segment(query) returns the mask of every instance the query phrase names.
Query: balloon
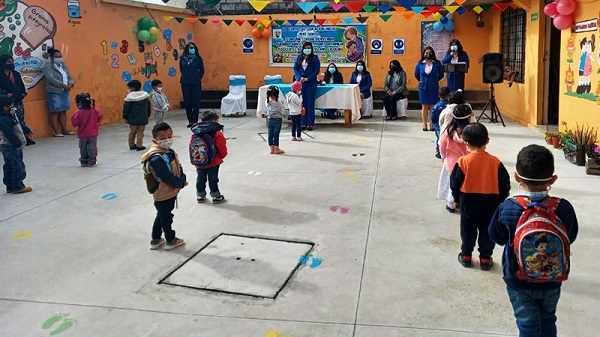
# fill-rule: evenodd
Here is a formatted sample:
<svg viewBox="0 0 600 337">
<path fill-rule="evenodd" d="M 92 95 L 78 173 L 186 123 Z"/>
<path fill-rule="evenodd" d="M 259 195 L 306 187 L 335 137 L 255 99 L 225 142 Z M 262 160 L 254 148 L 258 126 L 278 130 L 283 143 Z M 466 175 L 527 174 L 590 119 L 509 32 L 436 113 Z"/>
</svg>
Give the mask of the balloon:
<svg viewBox="0 0 600 337">
<path fill-rule="evenodd" d="M 144 42 L 148 41 L 151 36 L 151 34 L 146 30 L 140 30 L 137 35 L 139 40 L 143 41 Z"/>
<path fill-rule="evenodd" d="M 259 38 L 261 35 L 261 31 L 260 31 L 256 28 L 255 27 L 252 31 L 252 35 L 256 38 Z"/>
<path fill-rule="evenodd" d="M 556 10 L 558 14 L 565 15 L 569 15 L 573 13 L 575 11 L 576 7 L 576 3 L 572 0 L 561 0 L 556 6 Z"/>
<path fill-rule="evenodd" d="M 448 19 L 452 19 L 453 15 L 454 14 L 449 13 L 444 16 Z"/>
<path fill-rule="evenodd" d="M 444 28 L 448 31 L 454 31 L 455 27 L 455 25 L 454 21 L 450 20 L 449 20 L 447 24 L 446 24 Z"/>
<path fill-rule="evenodd" d="M 144 18 L 139 19 L 138 24 L 138 28 L 139 26 L 140 30 L 146 30 L 146 31 L 151 27 L 151 23 L 150 19 L 144 17 Z"/>
<path fill-rule="evenodd" d="M 149 33 L 153 35 L 157 35 L 158 31 L 159 30 L 155 27 L 151 27 L 148 31 L 149 31 Z"/>
<path fill-rule="evenodd" d="M 271 35 L 271 33 L 269 29 L 263 29 L 262 33 L 262 37 L 267 38 Z"/>
<path fill-rule="evenodd" d="M 436 21 L 433 25 L 433 27 L 434 31 L 438 31 L 438 32 L 443 30 L 443 28 L 444 28 L 442 23 L 438 21 Z"/>
<path fill-rule="evenodd" d="M 574 19 L 572 15 L 560 15 L 560 14 L 555 17 L 553 21 L 554 25 L 557 29 L 562 30 L 568 29 L 572 27 Z"/>
<path fill-rule="evenodd" d="M 444 17 L 443 17 L 439 20 L 442 24 L 446 24 L 448 22 L 448 18 Z"/>
<path fill-rule="evenodd" d="M 158 25 L 155 21 L 151 21 L 151 27 L 158 27 Z"/>
<path fill-rule="evenodd" d="M 262 24 L 259 24 L 257 27 L 258 30 L 261 31 L 265 28 L 264 27 Z"/>
<path fill-rule="evenodd" d="M 158 38 L 158 36 L 156 35 L 150 35 L 149 39 L 146 42 L 149 44 L 153 44 L 157 42 Z"/>
<path fill-rule="evenodd" d="M 556 10 L 557 4 L 554 2 L 547 4 L 544 8 L 544 13 L 548 16 L 552 18 L 556 17 L 557 13 L 557 8 Z"/>
</svg>

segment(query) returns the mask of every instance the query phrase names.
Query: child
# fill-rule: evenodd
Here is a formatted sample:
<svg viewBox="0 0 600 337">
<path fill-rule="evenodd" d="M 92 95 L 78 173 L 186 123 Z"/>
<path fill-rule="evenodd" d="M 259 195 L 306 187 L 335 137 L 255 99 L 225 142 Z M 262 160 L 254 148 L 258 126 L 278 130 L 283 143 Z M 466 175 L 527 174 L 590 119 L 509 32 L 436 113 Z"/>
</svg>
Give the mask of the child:
<svg viewBox="0 0 600 337">
<path fill-rule="evenodd" d="M 454 108 L 458 105 L 467 105 L 471 108 L 470 104 L 466 103 L 464 99 L 464 92 L 460 89 L 451 93 L 449 97 L 449 102 L 445 109 L 443 109 L 439 116 L 440 133 L 441 135 L 448 126 L 449 126 L 452 121 L 452 115 Z"/>
<path fill-rule="evenodd" d="M 78 127 L 77 135 L 79 139 L 80 158 L 79 160 L 82 167 L 93 167 L 96 165 L 97 151 L 97 138 L 99 131 L 98 127 L 99 123 L 102 118 L 102 114 L 99 110 L 95 108 L 95 100 L 92 99 L 89 93 L 82 93 L 76 96 L 76 103 L 79 109 L 71 118 L 73 126 Z"/>
<path fill-rule="evenodd" d="M 213 204 L 218 204 L 226 201 L 224 197 L 220 192 L 218 186 L 219 181 L 218 176 L 219 168 L 227 154 L 226 140 L 221 130 L 223 130 L 223 125 L 219 124 L 219 117 L 215 112 L 209 111 L 205 111 L 201 118 L 201 122 L 194 125 L 191 130 L 194 134 L 201 135 L 205 134 L 211 137 L 215 149 L 214 158 L 211 163 L 204 167 L 200 167 L 196 166 L 197 176 L 196 188 L 197 200 L 198 203 L 204 203 L 206 199 L 206 191 L 205 191 L 207 180 Z"/>
<path fill-rule="evenodd" d="M 291 91 L 286 94 L 285 98 L 289 107 L 289 111 L 292 124 L 292 141 L 303 141 L 301 134 L 301 122 L 302 100 L 301 92 L 302 88 L 302 82 L 296 81 L 291 84 Z"/>
<path fill-rule="evenodd" d="M 458 159 L 463 156 L 468 154 L 467 146 L 463 140 L 462 135 L 462 131 L 469 123 L 469 119 L 472 113 L 471 109 L 465 105 L 456 106 L 453 115 L 453 121 L 451 126 L 446 129 L 440 137 L 440 152 L 443 159 L 443 163 L 438 186 L 438 198 L 447 200 L 446 210 L 451 213 L 455 213 L 454 200 L 450 186 L 450 176 Z"/>
<path fill-rule="evenodd" d="M 267 90 L 267 102 L 266 111 L 268 119 L 268 141 L 270 148 L 270 154 L 282 154 L 285 152 L 279 148 L 279 135 L 281 130 L 284 108 L 283 104 L 279 100 L 279 87 L 271 85 Z"/>
<path fill-rule="evenodd" d="M 18 119 L 14 107 L 14 101 L 9 97 L 5 95 L 0 95 L 0 147 L 4 160 L 3 171 L 4 173 L 3 182 L 6 186 L 6 193 L 18 194 L 31 192 L 32 188 L 23 184 L 26 174 L 26 168 L 23 159 L 23 147 L 26 143 L 26 138 Z"/>
<path fill-rule="evenodd" d="M 151 82 L 153 89 L 151 96 L 153 104 L 154 115 L 155 119 L 155 125 L 164 121 L 164 114 L 169 111 L 170 106 L 166 95 L 162 91 L 163 87 L 161 81 L 156 79 Z"/>
<path fill-rule="evenodd" d="M 497 207 L 508 196 L 510 189 L 510 179 L 505 168 L 499 159 L 489 154 L 485 150 L 489 141 L 488 132 L 484 125 L 477 123 L 468 124 L 463 130 L 462 137 L 467 144 L 470 153 L 458 159 L 451 175 L 450 184 L 455 202 L 455 208 L 459 206 L 461 211 L 460 230 L 462 243 L 460 252 L 457 259 L 463 267 L 472 267 L 472 252 L 477 240 L 479 247 L 480 269 L 489 270 L 493 265 L 492 256 L 494 245 L 488 233 L 488 226 Z"/>
<path fill-rule="evenodd" d="M 557 336 L 555 312 L 560 295 L 561 282 L 552 282 L 532 283 L 519 279 L 516 274 L 518 267 L 513 242 L 516 230 L 516 226 L 524 209 L 515 199 L 510 199 L 503 202 L 495 212 L 489 226 L 489 234 L 492 240 L 500 245 L 505 245 L 505 251 L 502 257 L 503 272 L 509 298 L 514 310 L 517 325 L 521 336 Z M 557 178 L 554 174 L 554 159 L 552 154 L 547 148 L 537 145 L 530 145 L 523 148 L 517 156 L 516 171 L 514 177 L 519 184 L 519 192 L 514 196 L 522 196 L 531 202 L 542 202 L 548 200 L 548 191 Z M 571 204 L 566 199 L 559 199 L 555 214 L 562 221 L 570 243 L 575 241 L 578 231 L 578 224 L 575 212 Z"/>
<path fill-rule="evenodd" d="M 146 161 L 149 161 L 150 170 L 153 174 L 159 183 L 157 190 L 153 193 L 154 203 L 157 213 L 152 230 L 152 239 L 150 243 L 150 249 L 153 250 L 160 248 L 166 242 L 165 249 L 170 250 L 185 244 L 183 240 L 176 237 L 176 233 L 172 228 L 173 216 L 172 212 L 174 208 L 179 190 L 187 186 L 186 177 L 180 164 L 177 155 L 171 148 L 173 141 L 173 133 L 171 128 L 168 124 L 163 122 L 155 125 L 152 130 L 153 143 L 149 150 L 141 157 L 141 162 L 145 165 Z M 164 231 L 165 239 L 161 237 Z"/>
<path fill-rule="evenodd" d="M 151 113 L 149 94 L 144 91 L 141 91 L 141 83 L 137 80 L 131 80 L 127 85 L 129 92 L 125 99 L 123 111 L 123 117 L 125 121 L 130 127 L 130 129 L 128 141 L 130 150 L 144 151 L 147 148 L 143 146 L 143 139 L 145 127 L 148 123 L 148 119 Z M 137 142 L 134 141 L 137 136 Z"/>
<path fill-rule="evenodd" d="M 450 94 L 450 90 L 446 87 L 439 87 L 439 95 L 440 101 L 432 108 L 431 113 L 431 119 L 433 124 L 436 137 L 436 143 L 435 158 L 441 159 L 439 148 L 440 130 L 439 117 L 443 109 L 444 110 L 448 103 L 448 99 Z"/>
</svg>

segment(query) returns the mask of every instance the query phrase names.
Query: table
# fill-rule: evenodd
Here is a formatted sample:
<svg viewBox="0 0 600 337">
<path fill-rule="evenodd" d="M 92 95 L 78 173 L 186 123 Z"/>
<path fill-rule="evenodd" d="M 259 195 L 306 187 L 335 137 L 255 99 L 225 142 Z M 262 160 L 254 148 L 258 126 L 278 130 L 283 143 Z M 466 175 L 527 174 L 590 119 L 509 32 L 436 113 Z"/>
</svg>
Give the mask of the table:
<svg viewBox="0 0 600 337">
<path fill-rule="evenodd" d="M 345 127 L 350 127 L 350 124 L 355 124 L 361 117 L 360 109 L 362 104 L 360 96 L 359 86 L 356 84 L 328 84 L 326 85 L 318 85 L 316 95 L 315 108 L 345 109 Z M 265 110 L 267 97 L 266 94 L 269 85 L 260 86 L 258 93 L 257 117 L 261 118 Z M 284 105 L 287 109 L 288 107 L 285 101 L 285 96 L 291 89 L 291 84 L 276 84 L 280 91 L 280 100 L 284 100 Z"/>
</svg>

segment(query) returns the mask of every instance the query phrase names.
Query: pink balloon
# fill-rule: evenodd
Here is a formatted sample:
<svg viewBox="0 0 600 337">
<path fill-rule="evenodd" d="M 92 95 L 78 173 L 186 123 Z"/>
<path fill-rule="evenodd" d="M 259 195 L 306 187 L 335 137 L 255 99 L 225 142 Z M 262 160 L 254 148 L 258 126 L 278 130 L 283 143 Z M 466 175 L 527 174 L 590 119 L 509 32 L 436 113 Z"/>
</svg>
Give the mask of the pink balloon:
<svg viewBox="0 0 600 337">
<path fill-rule="evenodd" d="M 572 14 L 575 10 L 576 9 L 576 5 L 575 1 L 571 0 L 561 0 L 556 6 L 556 11 L 561 15 L 568 15 Z"/>
<path fill-rule="evenodd" d="M 544 13 L 548 16 L 552 18 L 556 17 L 557 13 L 558 15 L 557 8 L 556 10 L 557 4 L 554 2 L 547 4 L 544 8 Z"/>
<path fill-rule="evenodd" d="M 574 17 L 571 15 L 560 15 L 560 14 L 555 17 L 553 21 L 554 25 L 557 29 L 562 30 L 568 29 L 572 27 L 574 21 Z"/>
</svg>

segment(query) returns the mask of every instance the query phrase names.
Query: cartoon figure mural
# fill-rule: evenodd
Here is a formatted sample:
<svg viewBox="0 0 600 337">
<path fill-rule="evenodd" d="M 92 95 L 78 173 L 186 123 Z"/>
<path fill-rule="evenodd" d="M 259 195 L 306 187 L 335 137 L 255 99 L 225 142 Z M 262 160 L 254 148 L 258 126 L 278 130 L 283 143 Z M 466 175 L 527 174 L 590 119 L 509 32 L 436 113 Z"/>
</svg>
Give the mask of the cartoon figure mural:
<svg viewBox="0 0 600 337">
<path fill-rule="evenodd" d="M 570 65 L 569 66 L 565 74 L 565 83 L 568 91 L 572 91 L 574 83 L 574 73 Z"/>
<path fill-rule="evenodd" d="M 344 34 L 344 39 L 347 41 L 345 45 L 347 52 L 346 59 L 352 62 L 356 62 L 363 59 L 364 53 L 364 45 L 362 39 L 358 34 L 357 28 L 350 26 L 345 29 Z"/>
<path fill-rule="evenodd" d="M 591 90 L 591 83 L 589 75 L 592 73 L 592 63 L 595 59 L 590 55 L 595 49 L 595 36 L 596 35 L 592 34 L 589 40 L 585 37 L 580 41 L 580 45 L 582 52 L 579 61 L 579 77 L 578 81 L 577 94 L 589 93 Z"/>
<path fill-rule="evenodd" d="M 575 46 L 575 37 L 573 34 L 569 37 L 567 45 L 567 55 L 569 63 L 572 63 L 573 61 L 573 57 Z"/>
<path fill-rule="evenodd" d="M 80 9 L 80 5 L 78 0 L 69 0 L 67 1 L 68 11 L 68 16 L 71 18 L 81 18 Z"/>
</svg>

